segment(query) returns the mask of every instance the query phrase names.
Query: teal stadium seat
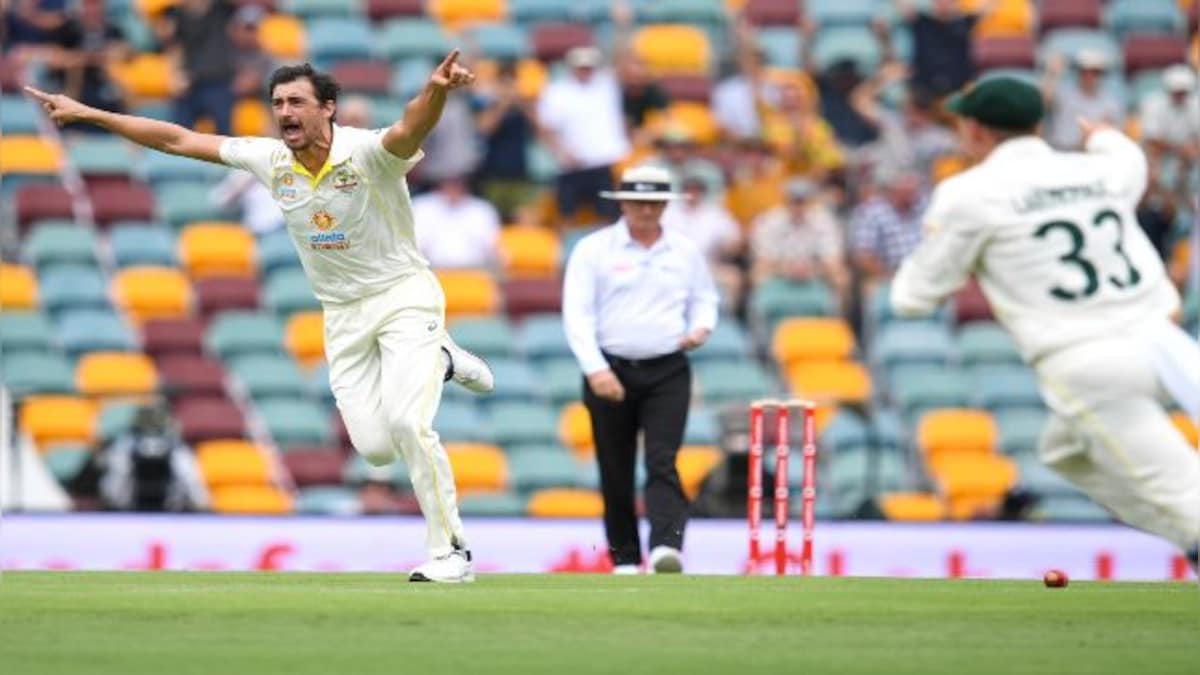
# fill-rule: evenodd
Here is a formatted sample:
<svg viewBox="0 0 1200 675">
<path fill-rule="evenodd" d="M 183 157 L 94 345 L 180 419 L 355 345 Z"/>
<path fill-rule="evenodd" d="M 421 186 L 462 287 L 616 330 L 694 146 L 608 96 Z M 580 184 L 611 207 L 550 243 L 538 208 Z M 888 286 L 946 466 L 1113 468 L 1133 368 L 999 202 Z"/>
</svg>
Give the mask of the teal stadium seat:
<svg viewBox="0 0 1200 675">
<path fill-rule="evenodd" d="M 518 24 L 527 26 L 539 23 L 555 23 L 573 21 L 577 16 L 576 3 L 559 0 L 509 0 L 508 5 L 509 16 Z"/>
<path fill-rule="evenodd" d="M 1036 457 L 1030 456 L 1016 457 L 1019 471 L 1019 485 L 1030 492 L 1041 497 L 1084 497 L 1082 492 L 1058 473 L 1041 463 Z"/>
<path fill-rule="evenodd" d="M 336 61 L 369 59 L 372 55 L 373 36 L 370 26 L 363 18 L 347 16 L 322 16 L 306 22 L 306 36 L 309 55 L 317 66 L 328 69 Z"/>
<path fill-rule="evenodd" d="M 447 400 L 441 402 L 433 422 L 433 427 L 444 442 L 493 442 L 490 430 L 485 419 L 478 411 L 474 404 L 463 401 Z"/>
<path fill-rule="evenodd" d="M 87 309 L 108 309 L 111 305 L 107 290 L 107 283 L 97 268 L 81 265 L 65 264 L 44 267 L 39 277 L 39 290 L 42 307 L 52 315 L 56 316 L 64 311 Z"/>
<path fill-rule="evenodd" d="M 758 29 L 757 34 L 758 45 L 765 55 L 765 62 L 770 65 L 783 68 L 795 69 L 799 67 L 803 44 L 802 39 L 795 27 L 777 26 L 770 26 Z"/>
<path fill-rule="evenodd" d="M 459 511 L 465 517 L 520 517 L 525 515 L 525 500 L 513 492 L 497 492 L 493 493 L 478 493 L 461 495 L 459 502 Z"/>
<path fill-rule="evenodd" d="M 702 400 L 709 405 L 719 405 L 738 402 L 748 402 L 755 399 L 772 396 L 780 393 L 780 385 L 769 376 L 757 362 L 749 361 L 743 363 L 733 363 L 719 362 L 695 364 L 694 373 Z"/>
<path fill-rule="evenodd" d="M 308 400 L 279 398 L 261 401 L 256 406 L 259 415 L 275 443 L 284 448 L 299 445 L 327 445 L 332 439 L 332 431 L 324 411 L 316 403 Z"/>
<path fill-rule="evenodd" d="M 989 322 L 978 322 L 966 325 L 959 332 L 957 341 L 960 360 L 964 366 L 971 367 L 982 365 L 1017 365 L 1022 363 L 1016 344 L 1008 332 L 997 323 Z"/>
<path fill-rule="evenodd" d="M 294 15 L 302 19 L 307 20 L 317 17 L 358 17 L 365 16 L 361 0 L 280 0 L 279 6 L 285 13 Z"/>
<path fill-rule="evenodd" d="M 521 353 L 534 362 L 542 362 L 548 359 L 571 358 L 573 355 L 567 340 L 561 314 L 539 314 L 527 316 L 521 323 L 518 330 L 518 342 Z"/>
<path fill-rule="evenodd" d="M 236 220 L 236 211 L 223 208 L 213 203 L 211 196 L 211 186 L 203 182 L 189 181 L 171 181 L 154 186 L 155 199 L 159 209 L 161 220 L 177 231 L 191 222 Z"/>
<path fill-rule="evenodd" d="M 41 115 L 36 105 L 26 96 L 19 94 L 5 94 L 0 97 L 0 117 L 3 121 L 5 134 L 14 135 L 36 135 L 40 132 L 39 123 Z"/>
<path fill-rule="evenodd" d="M 411 482 L 407 464 L 403 461 L 395 461 L 385 466 L 373 466 L 369 464 L 360 455 L 354 454 L 346 462 L 343 472 L 343 482 L 348 485 L 360 485 L 368 481 L 382 481 L 390 483 L 400 490 L 411 491 Z"/>
<path fill-rule="evenodd" d="M 691 352 L 691 358 L 696 361 L 740 361 L 751 357 L 752 347 L 751 339 L 737 319 L 729 316 L 722 316 L 718 322 L 717 326 L 703 346 Z"/>
<path fill-rule="evenodd" d="M 884 282 L 877 285 L 866 306 L 867 315 L 865 322 L 867 327 L 873 331 L 877 331 L 887 324 L 897 321 L 908 323 L 934 323 L 948 326 L 954 313 L 950 302 L 944 303 L 932 315 L 920 317 L 902 317 L 894 313 L 890 305 L 890 286 Z"/>
<path fill-rule="evenodd" d="M 40 268 L 47 265 L 65 263 L 94 266 L 98 264 L 96 257 L 96 237 L 91 229 L 77 225 L 69 221 L 43 221 L 35 226 L 24 246 L 26 259 L 34 266 Z"/>
<path fill-rule="evenodd" d="M 66 394 L 75 392 L 75 385 L 73 368 L 64 356 L 56 352 L 40 353 L 31 353 L 25 352 L 9 353 L 5 351 L 0 357 L 4 378 L 4 383 L 15 398 L 19 399 L 32 394 Z"/>
<path fill-rule="evenodd" d="M 117 176 L 128 176 L 137 163 L 136 156 L 129 142 L 115 136 L 105 136 L 93 137 L 88 134 L 76 138 L 67 144 L 68 159 L 79 172 L 84 175 Z"/>
<path fill-rule="evenodd" d="M 1105 15 L 1105 24 L 1119 40 L 1131 34 L 1157 34 L 1186 35 L 1186 19 L 1174 0 L 1112 0 Z"/>
<path fill-rule="evenodd" d="M 459 346 L 483 358 L 509 358 L 517 355 L 516 338 L 513 329 L 504 317 L 471 317 L 457 320 L 450 325 L 449 332 Z"/>
<path fill-rule="evenodd" d="M 427 18 L 390 19 L 380 27 L 376 35 L 376 42 L 380 47 L 380 55 L 397 64 L 405 60 L 416 58 L 430 61 L 443 59 L 453 46 L 439 24 Z M 406 90 L 394 89 L 394 93 L 399 94 Z M 429 68 L 424 72 L 428 78 Z"/>
<path fill-rule="evenodd" d="M 177 266 L 176 245 L 172 231 L 164 227 L 148 223 L 124 223 L 115 225 L 111 228 L 109 241 L 114 261 L 118 267 L 125 267 L 139 265 L 162 266 L 173 267 Z"/>
<path fill-rule="evenodd" d="M 262 235 L 258 238 L 257 245 L 258 262 L 260 270 L 263 276 L 268 277 L 280 270 L 289 268 L 300 269 L 301 263 L 291 236 L 286 229 L 280 229 Z"/>
<path fill-rule="evenodd" d="M 314 294 L 303 270 L 295 268 L 284 268 L 273 273 L 267 278 L 264 288 L 264 305 L 282 317 L 286 317 L 298 311 L 319 310 L 321 306 Z"/>
<path fill-rule="evenodd" d="M 1052 55 L 1060 55 L 1069 60 L 1082 49 L 1092 49 L 1097 50 L 1106 56 L 1114 71 L 1121 71 L 1123 67 L 1123 55 L 1119 40 L 1109 32 L 1097 29 L 1072 27 L 1055 29 L 1048 32 L 1043 36 L 1038 47 L 1038 64 L 1044 66 Z"/>
<path fill-rule="evenodd" d="M 232 311 L 219 314 L 210 324 L 206 337 L 206 343 L 209 350 L 226 360 L 236 355 L 251 353 L 282 353 L 283 349 L 284 330 L 280 320 L 271 314 L 241 311 Z"/>
<path fill-rule="evenodd" d="M 717 445 L 719 433 L 715 411 L 709 408 L 692 406 L 689 410 L 684 432 L 683 445 Z"/>
<path fill-rule="evenodd" d="M 867 449 L 871 444 L 869 427 L 858 414 L 846 409 L 840 409 L 824 429 L 819 440 L 821 449 L 838 453 Z"/>
<path fill-rule="evenodd" d="M 323 361 L 310 371 L 306 377 L 309 397 L 313 398 L 321 402 L 326 408 L 331 410 L 337 406 L 330 386 L 328 364 Z"/>
<path fill-rule="evenodd" d="M 38 312 L 20 312 L 0 310 L 0 346 L 5 354 L 11 354 L 28 352 L 45 353 L 54 350 L 53 331 L 50 323 L 44 315 Z"/>
<path fill-rule="evenodd" d="M 859 27 L 868 26 L 878 13 L 879 4 L 874 0 L 806 0 L 804 7 L 808 18 L 814 22 L 822 29 L 835 26 L 844 26 Z"/>
<path fill-rule="evenodd" d="M 57 322 L 57 337 L 65 352 L 74 359 L 87 352 L 104 351 L 133 351 L 137 346 L 132 332 L 128 326 L 117 314 L 108 311 L 86 310 L 65 311 Z"/>
<path fill-rule="evenodd" d="M 873 443 L 883 450 L 903 454 L 909 450 L 907 425 L 899 411 L 891 407 L 877 406 L 869 421 L 869 426 Z"/>
<path fill-rule="evenodd" d="M 813 58 L 818 70 L 825 70 L 839 61 L 850 60 L 856 64 L 860 73 L 867 75 L 874 73 L 882 60 L 882 50 L 869 27 L 865 25 L 857 26 L 846 25 L 826 28 L 816 34 L 813 50 Z"/>
<path fill-rule="evenodd" d="M 761 330 L 763 335 L 769 335 L 780 320 L 792 316 L 831 316 L 836 308 L 833 294 L 829 287 L 820 281 L 806 282 L 794 282 L 782 279 L 768 279 L 757 286 L 751 293 L 750 301 L 751 315 L 754 321 L 756 330 Z"/>
<path fill-rule="evenodd" d="M 1051 522 L 1080 523 L 1105 523 L 1113 521 L 1109 512 L 1086 496 L 1054 496 L 1040 499 L 1033 510 L 1033 519 Z"/>
<path fill-rule="evenodd" d="M 921 364 L 945 366 L 951 362 L 954 352 L 953 344 L 948 330 L 940 325 L 923 322 L 894 321 L 882 327 L 872 347 L 874 364 L 889 371 L 900 365 L 909 364 Z"/>
<path fill-rule="evenodd" d="M 519 492 L 526 495 L 539 489 L 577 486 L 579 482 L 579 465 L 568 450 L 552 445 L 537 447 L 527 447 L 509 453 L 508 460 L 511 482 L 514 488 Z"/>
<path fill-rule="evenodd" d="M 493 442 L 503 447 L 522 445 L 551 444 L 557 440 L 558 417 L 548 405 L 537 403 L 502 402 L 491 406 L 489 410 L 488 422 Z"/>
<path fill-rule="evenodd" d="M 671 24 L 689 24 L 707 29 L 716 29 L 725 26 L 727 13 L 723 0 L 642 0 L 636 4 L 636 19 L 642 23 Z"/>
<path fill-rule="evenodd" d="M 532 401 L 540 399 L 542 395 L 540 379 L 533 369 L 525 362 L 513 359 L 497 359 L 490 362 L 495 378 L 496 386 L 494 390 L 488 397 L 489 403 L 508 401 Z M 460 389 L 461 387 L 450 387 L 446 390 Z"/>
<path fill-rule="evenodd" d="M 537 366 L 535 370 L 542 384 L 543 391 L 553 406 L 560 407 L 570 402 L 580 400 L 582 396 L 582 372 L 576 362 L 571 358 L 550 359 Z"/>
<path fill-rule="evenodd" d="M 394 96 L 404 99 L 410 98 L 420 91 L 429 76 L 429 73 L 435 63 L 422 58 L 409 58 L 401 61 L 395 68 L 390 86 L 391 92 Z"/>
<path fill-rule="evenodd" d="M 1037 408 L 1043 405 L 1038 381 L 1033 371 L 1024 365 L 998 366 L 975 367 L 971 373 L 972 384 L 971 391 L 971 398 L 973 405 L 993 411 L 1015 408 Z"/>
<path fill-rule="evenodd" d="M 918 419 L 924 412 L 939 408 L 960 408 L 968 405 L 968 380 L 955 370 L 918 364 L 899 366 L 892 373 L 890 387 L 892 401 L 912 420 Z"/>
<path fill-rule="evenodd" d="M 517 60 L 528 57 L 531 51 L 529 38 L 525 31 L 518 25 L 504 23 L 477 23 L 470 27 L 466 33 L 468 41 L 475 47 L 483 58 L 501 61 L 508 60 Z"/>
<path fill-rule="evenodd" d="M 201 162 L 185 157 L 149 150 L 144 150 L 138 163 L 135 172 L 140 179 L 153 187 L 173 181 L 206 183 L 210 184 L 218 182 L 230 170 L 222 166 L 206 162 Z"/>
<path fill-rule="evenodd" d="M 351 488 L 340 486 L 316 486 L 303 488 L 297 491 L 295 503 L 295 510 L 297 514 L 318 515 L 347 516 L 361 515 L 362 505 L 357 491 Z"/>
<path fill-rule="evenodd" d="M 1037 451 L 1039 440 L 1048 420 L 1048 413 L 1041 409 L 1013 409 L 1009 410 L 999 410 L 994 413 L 995 420 L 1000 433 L 1000 444 L 1003 454 L 1014 456 L 1034 455 Z"/>
<path fill-rule="evenodd" d="M 91 457 L 92 451 L 85 447 L 72 445 L 53 448 L 42 456 L 43 462 L 51 474 L 61 485 L 66 486 L 78 476 Z"/>
<path fill-rule="evenodd" d="M 236 377 L 250 397 L 256 400 L 276 397 L 289 398 L 306 398 L 310 388 L 294 360 L 281 354 L 250 354 L 232 358 L 227 364 L 227 371 Z"/>
<path fill-rule="evenodd" d="M 131 403 L 110 403 L 102 408 L 99 417 L 97 428 L 97 441 L 102 444 L 109 442 L 130 430 L 134 423 L 138 406 Z"/>
<path fill-rule="evenodd" d="M 840 517 L 851 516 L 866 501 L 886 492 L 912 489 L 914 482 L 902 457 L 892 453 L 873 453 L 863 450 L 834 453 L 826 464 L 821 484 L 828 487 L 818 491 L 826 491 L 830 495 L 835 513 Z M 789 463 L 789 482 L 799 487 L 802 474 L 802 465 L 793 469 L 793 465 L 801 464 L 798 453 L 795 460 Z"/>
</svg>

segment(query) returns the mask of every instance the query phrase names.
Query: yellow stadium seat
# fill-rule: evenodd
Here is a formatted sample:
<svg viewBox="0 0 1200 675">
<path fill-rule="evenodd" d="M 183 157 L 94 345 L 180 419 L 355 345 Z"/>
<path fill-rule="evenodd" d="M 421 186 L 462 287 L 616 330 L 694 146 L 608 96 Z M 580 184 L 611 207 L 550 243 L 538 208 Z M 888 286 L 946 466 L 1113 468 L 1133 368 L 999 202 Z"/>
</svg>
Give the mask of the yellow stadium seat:
<svg viewBox="0 0 1200 675">
<path fill-rule="evenodd" d="M 236 485 L 216 489 L 211 492 L 212 507 L 215 512 L 226 514 L 263 515 L 290 515 L 294 509 L 292 498 L 284 491 L 269 485 Z"/>
<path fill-rule="evenodd" d="M 942 500 L 935 495 L 926 493 L 891 493 L 880 496 L 880 507 L 887 519 L 892 521 L 913 522 L 931 522 L 943 520 L 946 516 L 946 507 Z"/>
<path fill-rule="evenodd" d="M 236 485 L 263 485 L 271 482 L 272 474 L 266 453 L 260 448 L 249 441 L 231 439 L 206 441 L 198 444 L 195 449 L 196 457 L 202 475 L 209 488 L 215 488 Z"/>
<path fill-rule="evenodd" d="M 8 175 L 17 174 L 58 174 L 62 167 L 63 155 L 61 146 L 54 141 L 33 135 L 0 136 L 0 174 Z"/>
<path fill-rule="evenodd" d="M 136 0 L 136 8 L 142 17 L 153 18 L 157 16 L 167 9 L 178 4 L 180 0 Z"/>
<path fill-rule="evenodd" d="M 446 299 L 447 318 L 471 315 L 491 315 L 496 313 L 500 306 L 500 293 L 496 281 L 488 272 L 480 270 L 438 270 L 437 276 L 442 286 Z"/>
<path fill-rule="evenodd" d="M 503 490 L 508 486 L 509 474 L 507 460 L 503 451 L 498 446 L 482 443 L 448 443 L 445 447 L 452 467 L 457 488 L 462 492 L 482 492 Z"/>
<path fill-rule="evenodd" d="M 544 64 L 536 59 L 523 59 L 517 63 L 516 81 L 517 91 L 520 96 L 527 99 L 533 99 L 539 96 L 548 79 L 548 73 Z"/>
<path fill-rule="evenodd" d="M 558 435 L 561 442 L 581 456 L 590 457 L 594 452 L 594 444 L 593 440 L 590 415 L 582 402 L 576 401 L 565 406 L 560 413 Z"/>
<path fill-rule="evenodd" d="M 305 368 L 312 367 L 324 359 L 324 344 L 323 315 L 320 310 L 293 313 L 287 323 L 285 335 L 285 345 L 290 354 Z"/>
<path fill-rule="evenodd" d="M 0 311 L 34 310 L 38 304 L 38 286 L 36 278 L 31 269 L 27 266 L 14 264 L 0 264 Z"/>
<path fill-rule="evenodd" d="M 966 519 L 992 515 L 1006 494 L 1016 483 L 1018 474 L 1016 465 L 1010 458 L 997 455 L 971 454 L 943 454 L 926 461 L 930 475 L 948 501 L 951 518 Z"/>
<path fill-rule="evenodd" d="M 428 14 L 448 29 L 455 30 L 469 24 L 479 22 L 499 22 L 505 18 L 507 9 L 505 0 L 429 0 L 426 10 Z"/>
<path fill-rule="evenodd" d="M 94 396 L 139 396 L 154 393 L 158 386 L 158 374 L 153 361 L 146 354 L 121 352 L 94 352 L 86 354 L 80 359 L 76 369 L 76 387 L 82 394 Z"/>
<path fill-rule="evenodd" d="M 500 257 L 503 263 L 506 274 L 513 277 L 545 277 L 554 276 L 558 273 L 562 252 L 561 244 L 556 234 L 551 229 L 534 226 L 513 225 L 502 229 L 498 242 Z"/>
<path fill-rule="evenodd" d="M 797 361 L 786 371 L 790 388 L 798 396 L 818 402 L 834 402 L 843 404 L 864 403 L 872 396 L 872 382 L 869 372 L 861 363 L 854 361 L 829 360 Z"/>
<path fill-rule="evenodd" d="M 1030 0 L 1001 0 L 994 9 L 977 23 L 975 29 L 975 38 L 986 37 L 1015 37 L 1031 35 L 1034 29 L 1035 19 L 1035 11 Z M 985 0 L 967 0 L 962 3 L 970 9 L 977 9 Z"/>
<path fill-rule="evenodd" d="M 711 446 L 683 446 L 677 455 L 676 466 L 684 492 L 689 499 L 695 499 L 699 492 L 703 482 L 709 475 L 724 459 L 725 455 L 718 448 Z"/>
<path fill-rule="evenodd" d="M 633 38 L 633 50 L 645 63 L 649 70 L 658 75 L 671 74 L 706 74 L 709 70 L 711 58 L 711 51 L 707 36 L 701 29 L 688 25 L 659 24 L 646 26 L 637 31 Z"/>
<path fill-rule="evenodd" d="M 182 265 L 191 278 L 228 275 L 253 277 L 256 273 L 256 247 L 253 235 L 237 223 L 204 222 L 190 224 L 184 228 L 179 239 L 179 252 Z"/>
<path fill-rule="evenodd" d="M 850 326 L 843 318 L 817 318 L 795 317 L 784 320 L 776 327 L 772 340 L 772 353 L 777 362 L 785 368 L 800 360 L 839 360 L 851 357 L 855 348 L 855 338 Z"/>
<path fill-rule="evenodd" d="M 290 60 L 302 58 L 307 52 L 305 30 L 302 21 L 293 16 L 281 14 L 272 14 L 261 21 L 258 28 L 258 37 L 262 50 L 277 59 L 284 60 Z"/>
<path fill-rule="evenodd" d="M 234 136 L 269 136 L 271 132 L 271 112 L 263 102 L 257 99 L 241 99 L 235 103 L 232 113 L 232 123 Z"/>
<path fill-rule="evenodd" d="M 1200 432 L 1197 428 L 1195 422 L 1186 413 L 1177 411 L 1171 415 L 1171 421 L 1182 434 L 1191 447 L 1196 448 L 1200 443 Z"/>
<path fill-rule="evenodd" d="M 987 411 L 966 409 L 944 409 L 927 412 L 919 421 L 917 431 L 917 444 L 929 462 L 944 455 L 989 455 L 994 453 L 998 439 L 998 431 L 995 421 Z"/>
<path fill-rule="evenodd" d="M 26 399 L 21 408 L 19 419 L 21 429 L 31 436 L 37 446 L 42 449 L 57 444 L 65 443 L 90 444 L 95 440 L 98 412 L 94 402 L 85 398 L 69 396 L 35 396 Z"/>
<path fill-rule="evenodd" d="M 659 134 L 668 128 L 684 134 L 695 143 L 702 145 L 710 145 L 718 140 L 721 132 L 715 117 L 708 105 L 696 102 L 681 101 L 672 103 L 665 109 L 652 111 L 647 115 L 645 126 Z"/>
<path fill-rule="evenodd" d="M 177 74 L 168 57 L 160 54 L 140 53 L 125 62 L 110 67 L 111 77 L 133 98 L 164 99 L 172 97 L 178 85 Z"/>
<path fill-rule="evenodd" d="M 603 499 L 597 491 L 582 489 L 558 488 L 548 488 L 536 492 L 531 496 L 527 505 L 527 511 L 530 516 L 545 518 L 600 518 L 603 514 L 604 508 Z"/>
<path fill-rule="evenodd" d="M 179 269 L 163 267 L 131 267 L 120 271 L 112 281 L 112 292 L 115 302 L 136 322 L 159 318 L 174 318 L 186 316 L 191 309 L 191 287 L 189 281 Z"/>
<path fill-rule="evenodd" d="M 937 157 L 933 162 L 931 168 L 932 179 L 935 184 L 955 175 L 969 168 L 970 164 L 966 158 L 956 154 L 947 154 Z"/>
</svg>

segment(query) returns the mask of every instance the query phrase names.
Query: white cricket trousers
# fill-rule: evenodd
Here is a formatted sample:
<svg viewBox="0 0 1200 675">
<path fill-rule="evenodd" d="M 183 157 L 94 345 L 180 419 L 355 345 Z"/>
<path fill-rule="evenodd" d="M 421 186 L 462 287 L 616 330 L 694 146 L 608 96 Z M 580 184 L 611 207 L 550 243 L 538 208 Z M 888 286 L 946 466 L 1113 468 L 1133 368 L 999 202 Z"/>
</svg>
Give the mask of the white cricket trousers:
<svg viewBox="0 0 1200 675">
<path fill-rule="evenodd" d="M 1152 350 L 1146 341 L 1136 336 L 1117 336 L 1085 343 L 1047 356 L 1034 366 L 1053 414 L 1038 444 L 1040 459 L 1080 488 L 1125 523 L 1167 539 L 1186 552 L 1200 544 L 1200 456 L 1173 425 L 1161 401 L 1166 397 L 1163 381 L 1154 368 Z M 1177 362 L 1179 366 L 1200 369 L 1200 348 L 1194 347 Z"/>
<path fill-rule="evenodd" d="M 426 548 L 432 558 L 466 545 L 456 499 L 456 488 L 449 459 L 432 425 L 441 397 L 445 368 L 441 347 L 444 333 L 444 294 L 433 272 L 423 270 L 405 277 L 386 291 L 348 303 L 329 303 L 324 306 L 325 348 L 329 366 L 331 388 L 354 447 L 371 465 L 382 466 L 401 459 L 406 463 L 414 490 L 427 524 Z"/>
</svg>

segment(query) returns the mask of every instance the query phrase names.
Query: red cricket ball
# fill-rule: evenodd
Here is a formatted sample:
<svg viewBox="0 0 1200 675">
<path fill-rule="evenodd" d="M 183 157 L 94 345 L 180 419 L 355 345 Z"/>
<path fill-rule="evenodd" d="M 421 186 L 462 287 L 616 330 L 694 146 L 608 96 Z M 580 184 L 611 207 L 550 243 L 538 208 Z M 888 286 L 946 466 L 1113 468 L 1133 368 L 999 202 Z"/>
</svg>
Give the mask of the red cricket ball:
<svg viewBox="0 0 1200 675">
<path fill-rule="evenodd" d="M 1068 577 L 1065 572 L 1058 570 L 1050 570 L 1045 573 L 1043 580 L 1046 587 L 1051 588 L 1060 588 L 1068 586 Z"/>
</svg>

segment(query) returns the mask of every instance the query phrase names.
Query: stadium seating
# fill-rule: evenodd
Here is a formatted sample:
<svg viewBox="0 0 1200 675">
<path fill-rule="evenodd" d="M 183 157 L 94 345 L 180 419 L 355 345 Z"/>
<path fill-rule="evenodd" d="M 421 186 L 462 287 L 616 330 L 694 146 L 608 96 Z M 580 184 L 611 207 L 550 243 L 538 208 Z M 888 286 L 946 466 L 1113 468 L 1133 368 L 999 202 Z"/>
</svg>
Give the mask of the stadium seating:
<svg viewBox="0 0 1200 675">
<path fill-rule="evenodd" d="M 158 374 L 153 362 L 143 354 L 116 352 L 91 352 L 80 358 L 76 373 L 76 385 L 81 394 L 96 396 L 135 396 L 152 394 L 158 389 Z"/>
<path fill-rule="evenodd" d="M 115 264 L 119 267 L 144 266 L 156 266 L 173 267 L 177 265 L 174 239 L 168 229 L 149 223 L 127 222 L 114 224 L 109 231 L 109 242 Z"/>
<path fill-rule="evenodd" d="M 181 265 L 193 279 L 223 275 L 254 276 L 256 272 L 254 237 L 237 223 L 215 223 L 193 223 L 183 229 L 179 238 L 179 254 Z"/>
<path fill-rule="evenodd" d="M 9 312 L 20 310 L 29 310 L 36 309 L 39 304 L 39 296 L 37 279 L 30 268 L 22 265 L 6 264 L 0 264 L 0 307 Z"/>
<path fill-rule="evenodd" d="M 223 312 L 236 310 L 251 311 L 256 310 L 260 303 L 260 287 L 256 279 L 248 277 L 219 275 L 196 279 L 192 285 L 196 298 L 196 305 L 202 317 L 209 318 Z"/>
<path fill-rule="evenodd" d="M 76 226 L 68 221 L 50 221 L 38 224 L 31 233 L 25 245 L 25 254 L 29 261 L 39 269 L 49 264 L 72 263 L 91 266 L 97 266 L 96 254 L 97 244 L 94 232 Z"/>
<path fill-rule="evenodd" d="M 68 396 L 37 396 L 26 399 L 21 408 L 19 423 L 21 428 L 30 435 L 37 446 L 44 450 L 54 445 L 73 443 L 86 445 L 92 442 L 96 435 L 98 411 L 94 403 L 84 398 Z"/>
<path fill-rule="evenodd" d="M 498 311 L 500 304 L 499 290 L 493 277 L 486 272 L 479 270 L 443 270 L 436 273 L 445 293 L 447 319 L 463 316 L 492 315 Z"/>
<path fill-rule="evenodd" d="M 245 421 L 240 409 L 228 400 L 219 397 L 200 396 L 182 398 L 173 406 L 173 415 L 181 427 L 181 432 L 185 441 L 192 443 L 207 440 L 242 438 L 245 433 Z"/>
<path fill-rule="evenodd" d="M 220 362 L 208 357 L 193 355 L 171 355 L 161 359 L 158 363 L 163 392 L 171 397 L 194 396 L 210 396 L 219 397 L 225 395 L 224 370 Z"/>
<path fill-rule="evenodd" d="M 303 368 L 310 368 L 324 359 L 324 340 L 323 317 L 321 311 L 305 311 L 292 314 L 288 320 L 285 330 L 285 345 L 288 351 Z"/>
<path fill-rule="evenodd" d="M 0 298 L 0 305 L 4 310 L 0 315 L 0 339 L 4 352 L 10 354 L 27 352 L 44 353 L 53 350 L 52 328 L 45 316 L 35 311 L 20 311 L 33 308 L 29 306 L 11 305 Z M 0 288 L 10 281 L 5 277 L 0 280 Z M 4 271 L 0 270 L 0 276 Z"/>
<path fill-rule="evenodd" d="M 112 294 L 115 302 L 135 323 L 141 323 L 149 319 L 172 318 L 184 318 L 191 310 L 191 287 L 186 278 L 178 269 L 163 267 L 132 267 L 124 270 L 114 277 L 112 284 Z"/>
<path fill-rule="evenodd" d="M 599 493 L 593 490 L 562 488 L 547 488 L 533 493 L 527 503 L 527 512 L 530 516 L 545 518 L 600 518 L 603 513 L 603 501 Z"/>
</svg>

